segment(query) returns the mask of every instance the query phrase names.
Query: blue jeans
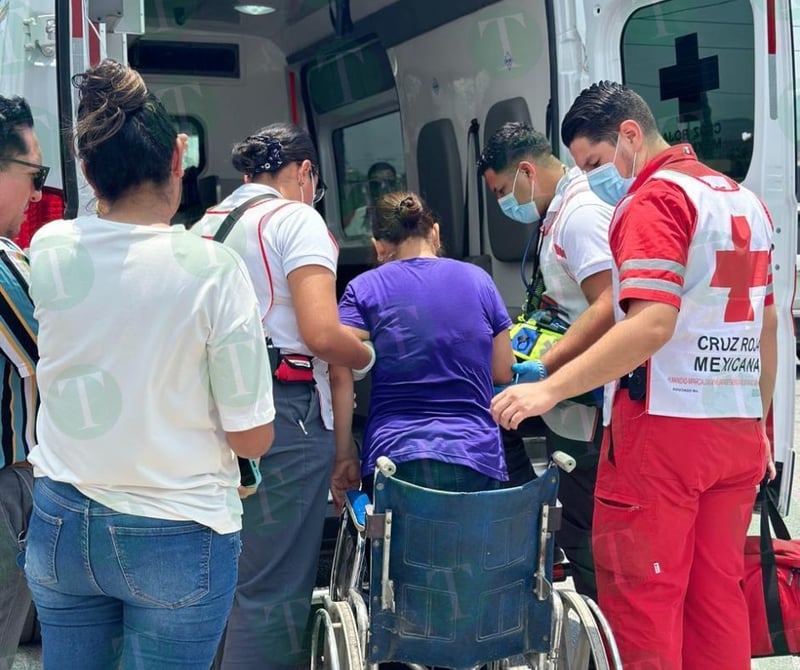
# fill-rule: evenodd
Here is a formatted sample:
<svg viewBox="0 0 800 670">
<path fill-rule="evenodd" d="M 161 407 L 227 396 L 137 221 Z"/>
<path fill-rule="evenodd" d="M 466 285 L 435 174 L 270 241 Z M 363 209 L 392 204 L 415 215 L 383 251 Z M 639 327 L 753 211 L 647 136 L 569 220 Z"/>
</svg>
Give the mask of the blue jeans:
<svg viewBox="0 0 800 670">
<path fill-rule="evenodd" d="M 466 466 L 429 459 L 416 459 L 396 464 L 396 478 L 422 487 L 436 490 L 454 492 L 471 492 L 499 490 L 504 483 Z M 373 495 L 374 476 L 369 476 L 362 479 L 362 489 L 371 499 Z"/>
<path fill-rule="evenodd" d="M 208 670 L 230 611 L 236 582 L 240 542 L 239 532 L 221 535 L 195 522 L 167 520 L 118 513 L 89 499 L 71 485 L 37 477 L 25 559 L 25 571 L 41 623 L 44 668 L 79 668 L 86 670 L 190 668 Z"/>
</svg>

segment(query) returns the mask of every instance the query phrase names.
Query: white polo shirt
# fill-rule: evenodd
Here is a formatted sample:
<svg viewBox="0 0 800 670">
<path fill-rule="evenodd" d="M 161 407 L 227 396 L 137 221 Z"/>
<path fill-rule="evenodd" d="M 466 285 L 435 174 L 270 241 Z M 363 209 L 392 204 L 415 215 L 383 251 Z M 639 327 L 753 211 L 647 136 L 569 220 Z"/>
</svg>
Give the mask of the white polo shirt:
<svg viewBox="0 0 800 670">
<path fill-rule="evenodd" d="M 300 335 L 287 277 L 294 270 L 304 266 L 317 265 L 328 269 L 335 277 L 338 257 L 338 246 L 320 214 L 312 207 L 303 203 L 284 199 L 277 190 L 265 185 L 250 183 L 242 185 L 220 203 L 209 210 L 192 228 L 192 232 L 208 238 L 213 237 L 228 214 L 249 199 L 260 194 L 269 194 L 276 197 L 249 208 L 235 225 L 225 240 L 225 244 L 240 254 L 250 273 L 258 297 L 265 335 L 270 336 L 275 346 L 285 352 L 313 355 Z M 332 429 L 333 421 L 327 363 L 314 357 L 315 378 L 320 396 L 323 421 L 328 429 Z"/>
</svg>

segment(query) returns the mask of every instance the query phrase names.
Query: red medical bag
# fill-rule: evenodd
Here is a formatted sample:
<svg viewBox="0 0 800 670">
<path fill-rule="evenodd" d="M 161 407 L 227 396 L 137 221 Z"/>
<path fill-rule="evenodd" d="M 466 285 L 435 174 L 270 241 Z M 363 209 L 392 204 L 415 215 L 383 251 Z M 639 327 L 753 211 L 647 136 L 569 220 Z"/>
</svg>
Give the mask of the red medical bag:
<svg viewBox="0 0 800 670">
<path fill-rule="evenodd" d="M 752 657 L 800 655 L 800 540 L 792 540 L 778 510 L 776 502 L 777 492 L 763 484 L 756 500 L 760 504 L 761 528 L 760 536 L 747 536 L 745 548 L 745 573 L 743 586 L 750 617 L 751 653 Z M 771 536 L 770 521 L 775 532 L 776 539 Z"/>
</svg>

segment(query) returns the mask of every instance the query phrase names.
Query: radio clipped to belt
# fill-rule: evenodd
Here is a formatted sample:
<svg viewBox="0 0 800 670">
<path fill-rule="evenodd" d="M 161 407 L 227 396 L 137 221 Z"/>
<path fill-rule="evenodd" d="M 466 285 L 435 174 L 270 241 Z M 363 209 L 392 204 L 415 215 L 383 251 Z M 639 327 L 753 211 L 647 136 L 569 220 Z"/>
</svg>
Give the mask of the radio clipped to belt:
<svg viewBox="0 0 800 670">
<path fill-rule="evenodd" d="M 630 400 L 639 401 L 646 399 L 647 389 L 647 367 L 643 365 L 638 367 L 620 379 L 620 389 L 627 389 Z"/>
</svg>

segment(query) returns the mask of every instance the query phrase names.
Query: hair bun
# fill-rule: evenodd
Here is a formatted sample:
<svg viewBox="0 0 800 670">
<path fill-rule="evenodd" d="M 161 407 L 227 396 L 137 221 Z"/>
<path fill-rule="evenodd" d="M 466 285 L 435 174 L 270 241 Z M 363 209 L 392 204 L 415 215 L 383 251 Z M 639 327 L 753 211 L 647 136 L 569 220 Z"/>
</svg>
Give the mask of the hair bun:
<svg viewBox="0 0 800 670">
<path fill-rule="evenodd" d="M 107 59 L 94 68 L 73 77 L 73 84 L 80 92 L 79 116 L 82 108 L 90 111 L 83 114 L 86 131 L 82 140 L 90 147 L 97 146 L 115 135 L 124 124 L 128 115 L 136 112 L 143 108 L 149 99 L 147 88 L 140 74 L 131 68 L 126 67 L 115 61 Z"/>
<path fill-rule="evenodd" d="M 423 205 L 417 197 L 413 195 L 407 195 L 396 205 L 396 210 L 400 223 L 405 227 L 409 229 L 416 229 L 424 210 Z"/>
<path fill-rule="evenodd" d="M 231 156 L 232 164 L 237 171 L 251 177 L 262 173 L 275 174 L 289 165 L 309 160 L 316 169 L 319 164 L 317 153 L 308 132 L 293 124 L 280 122 L 270 124 L 249 135 L 233 146 Z"/>
<path fill-rule="evenodd" d="M 254 143 L 257 150 L 258 162 L 252 169 L 252 173 L 267 172 L 274 172 L 280 169 L 285 163 L 283 152 L 283 146 L 280 141 L 268 135 L 255 135 L 247 138 L 245 141 L 249 141 Z"/>
</svg>

